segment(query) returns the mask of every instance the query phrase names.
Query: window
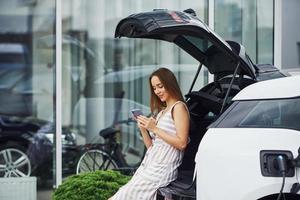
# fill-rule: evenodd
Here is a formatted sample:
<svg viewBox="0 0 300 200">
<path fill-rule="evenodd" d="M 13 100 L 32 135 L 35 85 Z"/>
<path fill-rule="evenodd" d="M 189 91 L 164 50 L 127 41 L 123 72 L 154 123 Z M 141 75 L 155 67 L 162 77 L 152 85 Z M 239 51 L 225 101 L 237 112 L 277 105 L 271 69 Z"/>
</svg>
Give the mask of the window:
<svg viewBox="0 0 300 200">
<path fill-rule="evenodd" d="M 207 40 L 191 36 L 182 36 L 186 39 L 199 49 L 201 52 L 205 52 L 212 44 Z"/>
<path fill-rule="evenodd" d="M 270 103 L 266 101 L 262 101 L 257 104 L 245 117 L 238 125 L 240 127 L 258 127 L 273 126 L 281 124 L 279 119 L 280 117 L 279 106 L 277 102 L 275 102 L 270 104 Z"/>
<path fill-rule="evenodd" d="M 247 53 L 255 63 L 273 63 L 273 42 L 274 38 L 273 36 L 274 22 L 273 24 L 274 13 L 273 9 L 274 5 L 274 1 L 272 0 L 257 1 L 245 0 L 215 0 L 215 21 L 214 25 L 215 27 L 215 31 L 227 40 L 231 40 L 239 42 L 245 46 Z"/>
<path fill-rule="evenodd" d="M 11 1 L 1 1 L 0 16 L 0 118 L 0 136 L 1 140 L 0 149 L 0 180 L 4 177 L 22 177 L 26 176 L 37 177 L 36 186 L 34 181 L 27 182 L 24 180 L 29 189 L 27 190 L 17 190 L 20 183 L 17 178 L 11 179 L 11 184 L 7 185 L 8 190 L 0 194 L 0 199 L 41 199 L 51 199 L 50 192 L 45 192 L 45 189 L 52 191 L 55 180 L 56 169 L 55 168 L 55 142 L 56 137 L 55 120 L 55 85 L 55 37 L 49 38 L 48 35 L 54 35 L 55 29 L 55 15 L 56 5 L 55 1 L 25 1 L 13 0 Z M 70 133 L 70 129 L 64 129 L 62 138 L 64 159 L 62 170 L 64 176 L 73 172 L 73 168 L 72 164 L 75 163 L 77 155 L 69 156 L 75 148 L 75 142 L 66 144 L 66 141 L 71 137 L 65 137 L 66 133 Z M 38 194 L 35 194 L 31 191 L 32 183 Z M 15 165 L 14 169 L 10 169 L 11 164 Z M 18 193 L 18 197 L 14 195 Z"/>
<path fill-rule="evenodd" d="M 295 129 L 300 130 L 300 98 L 294 98 L 292 99 L 269 100 L 255 101 L 242 101 L 237 104 L 228 114 L 221 122 L 217 127 L 230 128 L 236 127 L 247 128 L 284 128 Z"/>
</svg>

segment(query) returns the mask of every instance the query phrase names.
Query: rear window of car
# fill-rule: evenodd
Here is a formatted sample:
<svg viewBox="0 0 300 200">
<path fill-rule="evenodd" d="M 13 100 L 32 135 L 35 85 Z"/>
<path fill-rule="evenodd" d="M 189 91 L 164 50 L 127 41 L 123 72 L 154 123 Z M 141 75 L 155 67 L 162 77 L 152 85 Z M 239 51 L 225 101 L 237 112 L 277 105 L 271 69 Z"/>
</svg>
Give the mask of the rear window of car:
<svg viewBox="0 0 300 200">
<path fill-rule="evenodd" d="M 186 35 L 188 36 L 183 36 L 183 37 L 195 46 L 202 52 L 205 52 L 211 45 L 212 47 L 212 43 L 207 40 L 205 40 L 201 38 L 190 36 Z"/>
<path fill-rule="evenodd" d="M 300 130 L 300 98 L 294 98 L 292 99 L 280 99 L 270 100 L 248 101 L 241 101 L 236 104 L 235 105 L 218 124 L 216 127 L 221 128 L 284 128 Z"/>
</svg>

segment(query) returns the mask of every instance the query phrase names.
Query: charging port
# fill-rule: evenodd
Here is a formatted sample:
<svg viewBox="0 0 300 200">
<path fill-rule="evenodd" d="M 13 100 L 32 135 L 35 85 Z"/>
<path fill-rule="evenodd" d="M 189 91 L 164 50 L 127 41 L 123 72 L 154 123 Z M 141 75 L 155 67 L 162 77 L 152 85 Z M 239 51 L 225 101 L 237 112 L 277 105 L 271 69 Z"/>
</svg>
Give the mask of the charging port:
<svg viewBox="0 0 300 200">
<path fill-rule="evenodd" d="M 263 176 L 270 177 L 282 177 L 282 175 L 280 171 L 280 168 L 276 159 L 279 157 L 277 156 L 281 156 L 285 158 L 285 160 L 289 161 L 289 162 L 293 160 L 293 156 L 292 152 L 283 150 L 264 150 L 260 152 L 260 156 L 261 172 Z M 287 170 L 285 176 L 288 177 L 292 177 L 295 175 L 295 171 L 294 167 L 291 166 L 291 163 L 287 163 Z"/>
</svg>

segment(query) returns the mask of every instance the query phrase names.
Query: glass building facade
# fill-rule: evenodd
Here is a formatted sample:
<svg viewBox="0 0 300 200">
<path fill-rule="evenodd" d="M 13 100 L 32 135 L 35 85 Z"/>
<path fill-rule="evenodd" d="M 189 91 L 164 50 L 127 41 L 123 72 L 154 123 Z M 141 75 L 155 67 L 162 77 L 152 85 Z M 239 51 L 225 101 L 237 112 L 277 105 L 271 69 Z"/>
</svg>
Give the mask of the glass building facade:
<svg viewBox="0 0 300 200">
<path fill-rule="evenodd" d="M 112 127 L 118 130 L 119 139 L 127 166 L 137 165 L 143 156 L 144 145 L 135 123 L 130 120 L 131 116 L 130 109 L 139 108 L 146 114 L 150 114 L 148 75 L 160 66 L 170 68 L 178 78 L 183 94 L 187 93 L 200 63 L 171 43 L 160 41 L 136 39 L 114 39 L 114 33 L 117 23 L 123 18 L 131 14 L 161 8 L 172 10 L 184 10 L 192 7 L 201 20 L 213 26 L 215 31 L 226 40 L 233 40 L 243 44 L 254 63 L 274 63 L 275 40 L 275 4 L 274 0 L 178 0 L 150 1 L 122 0 L 66 0 L 62 1 L 38 0 L 13 0 L 9 1 L 1 1 L 0 12 L 0 132 L 0 178 L 31 176 L 37 177 L 38 199 L 51 194 L 52 188 L 59 184 L 61 179 L 73 174 L 82 169 L 77 167 L 80 153 L 84 145 L 101 143 L 105 140 L 98 133 L 105 128 Z M 57 96 L 56 40 L 58 36 L 56 32 L 57 21 L 62 22 L 60 38 L 61 42 L 61 67 L 62 78 L 60 90 L 62 95 Z M 210 81 L 210 76 L 207 70 L 202 71 L 193 88 L 201 88 Z M 300 69 L 300 46 L 299 41 L 291 51 L 295 54 L 293 68 Z M 61 126 L 58 134 L 56 121 L 59 116 Z M 59 14 L 60 18 L 56 18 L 57 8 L 56 2 L 60 4 Z M 57 113 L 57 98 L 61 104 L 61 110 Z M 8 164 L 14 164 L 14 170 L 7 170 Z M 282 61 L 279 67 L 284 69 L 285 65 Z M 48 189 L 50 193 L 44 193 Z"/>
<path fill-rule="evenodd" d="M 228 40 L 236 41 L 244 45 L 248 53 L 252 60 L 256 63 L 273 63 L 273 51 L 274 45 L 273 43 L 274 39 L 273 35 L 274 31 L 274 4 L 273 0 L 260 1 L 242 0 L 215 0 L 215 31 Z"/>
</svg>

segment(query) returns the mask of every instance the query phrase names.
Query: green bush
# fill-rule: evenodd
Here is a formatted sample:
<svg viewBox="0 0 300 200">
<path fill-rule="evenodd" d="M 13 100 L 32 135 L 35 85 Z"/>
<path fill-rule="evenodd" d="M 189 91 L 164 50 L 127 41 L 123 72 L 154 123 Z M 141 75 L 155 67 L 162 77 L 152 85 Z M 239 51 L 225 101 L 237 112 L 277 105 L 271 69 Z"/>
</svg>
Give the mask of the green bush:
<svg viewBox="0 0 300 200">
<path fill-rule="evenodd" d="M 108 170 L 109 171 L 104 171 L 98 170 L 100 171 L 84 173 L 77 175 L 73 175 L 67 178 L 54 192 L 52 196 L 52 200 L 106 200 L 114 194 L 121 186 L 125 184 L 129 181 L 131 177 L 123 175 L 116 171 Z"/>
</svg>

